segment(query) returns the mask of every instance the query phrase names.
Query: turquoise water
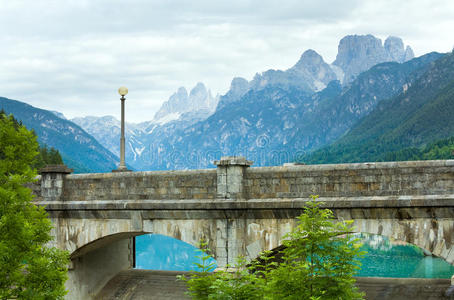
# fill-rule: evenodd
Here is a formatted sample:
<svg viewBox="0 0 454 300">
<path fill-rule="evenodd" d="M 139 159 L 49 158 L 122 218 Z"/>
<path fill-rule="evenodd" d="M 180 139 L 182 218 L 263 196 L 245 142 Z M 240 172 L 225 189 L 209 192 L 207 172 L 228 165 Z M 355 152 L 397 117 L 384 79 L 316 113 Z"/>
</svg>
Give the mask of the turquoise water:
<svg viewBox="0 0 454 300">
<path fill-rule="evenodd" d="M 368 253 L 361 259 L 362 267 L 358 276 L 369 277 L 387 277 L 410 278 L 450 278 L 454 273 L 454 267 L 438 257 L 429 256 L 425 256 L 422 250 L 416 246 L 398 241 L 392 241 L 388 238 L 383 236 L 377 235 L 360 234 L 359 236 L 363 243 L 362 249 Z"/>
<path fill-rule="evenodd" d="M 199 270 L 194 263 L 201 263 L 201 259 L 196 256 L 201 256 L 201 251 L 197 248 L 189 244 L 173 238 L 157 234 L 149 234 L 136 237 L 136 268 L 139 269 L 162 270 L 183 271 L 193 270 L 198 271 Z M 210 259 L 208 263 L 215 262 L 215 259 Z"/>
<path fill-rule="evenodd" d="M 368 252 L 361 260 L 362 267 L 358 275 L 362 277 L 391 277 L 414 278 L 450 278 L 454 273 L 454 266 L 452 266 L 442 259 L 430 256 L 425 256 L 422 250 L 416 246 L 395 241 L 391 241 L 385 237 L 377 235 L 359 234 L 363 243 L 362 249 Z M 200 251 L 193 246 L 173 238 L 157 234 L 155 235 L 143 235 L 136 238 L 136 268 L 141 269 L 166 270 L 186 271 L 191 270 L 198 270 L 193 262 L 202 262 L 195 256 L 200 256 Z"/>
</svg>

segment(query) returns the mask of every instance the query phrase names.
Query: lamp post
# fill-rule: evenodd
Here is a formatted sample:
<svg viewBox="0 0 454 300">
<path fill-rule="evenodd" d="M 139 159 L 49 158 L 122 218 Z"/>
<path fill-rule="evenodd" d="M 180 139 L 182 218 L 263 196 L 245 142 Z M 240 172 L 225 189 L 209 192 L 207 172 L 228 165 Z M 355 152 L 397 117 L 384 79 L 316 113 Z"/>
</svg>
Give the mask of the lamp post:
<svg viewBox="0 0 454 300">
<path fill-rule="evenodd" d="M 118 169 L 112 171 L 117 172 L 122 172 L 129 171 L 126 166 L 125 161 L 125 108 L 125 102 L 126 98 L 124 96 L 128 93 L 128 89 L 125 87 L 119 87 L 118 92 L 121 96 L 120 101 L 121 99 L 121 127 L 120 148 L 120 164 L 118 168 Z"/>
</svg>

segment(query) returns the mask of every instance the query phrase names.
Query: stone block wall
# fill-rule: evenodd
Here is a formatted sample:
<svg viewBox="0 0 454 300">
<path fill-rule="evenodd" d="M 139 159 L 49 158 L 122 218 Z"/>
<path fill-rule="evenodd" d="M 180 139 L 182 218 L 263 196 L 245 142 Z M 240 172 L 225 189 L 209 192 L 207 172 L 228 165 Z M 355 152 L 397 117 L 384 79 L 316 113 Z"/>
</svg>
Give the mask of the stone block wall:
<svg viewBox="0 0 454 300">
<path fill-rule="evenodd" d="M 114 173 L 92 174 L 83 174 L 67 175 L 65 179 L 65 185 L 63 193 L 63 197 L 64 201 L 114 200 L 144 200 L 148 199 L 159 200 L 200 199 L 214 199 L 216 196 L 216 170 L 211 170 L 164 171 L 150 172 L 128 172 Z"/>
<path fill-rule="evenodd" d="M 355 197 L 419 195 L 454 194 L 454 161 L 450 160 L 436 161 L 395 162 L 319 165 L 300 165 L 273 167 L 253 168 L 246 169 L 243 181 L 243 191 L 246 199 L 287 198 L 306 198 L 312 194 L 316 194 L 322 197 Z"/>
<path fill-rule="evenodd" d="M 30 185 L 37 198 L 49 201 L 136 200 L 227 200 L 242 201 L 250 199 L 284 199 L 307 198 L 313 194 L 328 198 L 351 197 L 371 197 L 445 195 L 454 194 L 454 160 L 399 162 L 365 163 L 320 165 L 292 165 L 273 167 L 249 168 L 250 162 L 241 157 L 223 157 L 220 161 L 216 161 L 217 169 L 175 171 L 129 172 L 94 174 L 81 174 L 69 175 L 54 173 L 43 174 L 38 182 Z"/>
</svg>

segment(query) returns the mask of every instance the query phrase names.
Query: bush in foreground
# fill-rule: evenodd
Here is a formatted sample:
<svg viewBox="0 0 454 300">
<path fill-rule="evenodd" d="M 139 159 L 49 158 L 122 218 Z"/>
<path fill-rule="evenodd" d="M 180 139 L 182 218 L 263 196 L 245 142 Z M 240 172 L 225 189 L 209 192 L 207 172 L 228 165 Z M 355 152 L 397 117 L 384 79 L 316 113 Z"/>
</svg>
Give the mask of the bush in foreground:
<svg viewBox="0 0 454 300">
<path fill-rule="evenodd" d="M 334 222 L 333 212 L 328 209 L 321 209 L 316 196 L 312 196 L 313 200 L 305 205 L 303 214 L 298 217 L 297 226 L 284 237 L 283 250 L 278 251 L 279 261 L 275 260 L 270 251 L 262 253 L 261 257 L 249 265 L 240 257 L 233 272 L 222 271 L 211 273 L 216 265 L 207 263 L 210 256 L 205 244 L 201 248 L 203 252 L 202 263 L 198 265 L 202 272 L 193 272 L 187 277 L 181 275 L 180 279 L 185 281 L 189 290 L 188 294 L 194 299 L 233 299 L 237 300 L 262 299 L 272 300 L 295 299 L 363 299 L 363 295 L 355 285 L 355 281 L 353 277 L 360 268 L 359 258 L 364 254 L 361 250 L 359 240 L 349 234 L 353 232 L 352 221 Z"/>
</svg>

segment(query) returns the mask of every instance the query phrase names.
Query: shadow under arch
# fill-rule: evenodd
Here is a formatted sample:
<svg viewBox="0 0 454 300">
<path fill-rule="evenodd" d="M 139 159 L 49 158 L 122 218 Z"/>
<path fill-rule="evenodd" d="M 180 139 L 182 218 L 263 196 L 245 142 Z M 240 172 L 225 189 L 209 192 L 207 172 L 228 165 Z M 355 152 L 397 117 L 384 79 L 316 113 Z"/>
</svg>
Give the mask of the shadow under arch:
<svg viewBox="0 0 454 300">
<path fill-rule="evenodd" d="M 138 231 L 136 232 L 124 232 L 116 233 L 104 236 L 90 242 L 78 248 L 70 254 L 70 258 L 73 259 L 80 257 L 88 253 L 93 251 L 107 246 L 115 242 L 122 240 L 131 238 L 142 235 L 149 234 L 149 232 Z"/>
</svg>

